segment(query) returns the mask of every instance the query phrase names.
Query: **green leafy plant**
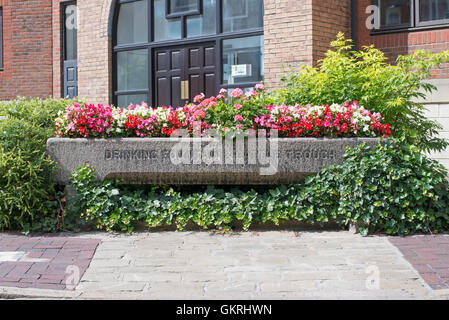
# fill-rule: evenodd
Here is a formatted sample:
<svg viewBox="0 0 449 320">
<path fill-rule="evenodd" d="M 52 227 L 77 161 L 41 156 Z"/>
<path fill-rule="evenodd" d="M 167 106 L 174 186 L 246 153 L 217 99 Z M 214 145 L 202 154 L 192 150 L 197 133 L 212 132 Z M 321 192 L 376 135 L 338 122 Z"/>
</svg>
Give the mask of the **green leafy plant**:
<svg viewBox="0 0 449 320">
<path fill-rule="evenodd" d="M 346 152 L 344 163 L 324 169 L 318 174 L 312 177 L 306 182 L 304 191 L 305 207 L 313 214 L 322 215 L 326 213 L 330 218 L 334 218 L 343 223 L 354 222 L 363 225 L 361 232 L 365 234 L 379 230 L 389 234 L 398 234 L 402 235 L 419 232 L 440 232 L 449 229 L 449 188 L 446 169 L 436 161 L 423 156 L 418 147 L 409 145 L 403 139 L 397 140 L 389 139 L 372 150 L 363 144 Z"/>
<path fill-rule="evenodd" d="M 428 93 L 432 92 L 436 87 L 423 81 L 431 75 L 432 68 L 438 68 L 443 62 L 449 62 L 449 51 L 443 51 L 439 53 L 432 53 L 420 50 L 410 55 L 399 56 L 395 65 L 387 63 L 387 59 L 383 52 L 371 46 L 366 46 L 359 50 L 353 50 L 352 40 L 346 40 L 341 32 L 335 41 L 331 43 L 332 49 L 327 52 L 325 58 L 319 62 L 318 67 L 304 66 L 299 70 L 290 70 L 282 80 L 284 86 L 275 92 L 273 98 L 276 103 L 297 104 L 303 105 L 308 104 L 316 105 L 357 101 L 362 106 L 374 112 L 380 112 L 391 128 L 394 137 L 405 137 L 410 144 L 416 145 L 423 151 L 435 150 L 440 151 L 448 147 L 448 142 L 438 137 L 438 130 L 442 128 L 437 122 L 427 119 L 425 115 L 425 107 L 415 101 L 420 98 L 424 99 Z"/>
<path fill-rule="evenodd" d="M 54 164 L 46 154 L 45 150 L 47 139 L 54 135 L 54 119 L 60 111 L 73 102 L 68 100 L 44 99 L 31 99 L 22 98 L 11 101 L 0 102 L 0 229 L 21 230 L 26 231 L 35 230 L 54 231 L 62 227 L 61 220 L 62 210 L 62 196 L 57 190 L 52 182 L 51 177 L 54 168 Z"/>
<path fill-rule="evenodd" d="M 410 146 L 403 140 L 388 139 L 374 149 L 362 145 L 347 151 L 344 163 L 324 169 L 319 173 L 308 178 L 303 184 L 255 189 L 234 188 L 229 190 L 210 186 L 196 190 L 157 186 L 148 187 L 122 186 L 116 181 L 97 182 L 92 167 L 82 166 L 71 175 L 72 184 L 77 195 L 72 204 L 72 213 L 95 223 L 98 229 L 117 230 L 131 232 L 138 222 L 143 222 L 149 228 L 175 224 L 181 231 L 190 222 L 206 229 L 217 228 L 228 230 L 233 223 L 241 222 L 245 231 L 254 223 L 279 223 L 284 221 L 295 220 L 311 224 L 332 221 L 345 225 L 354 222 L 362 225 L 361 231 L 365 236 L 369 232 L 382 231 L 389 234 L 406 234 L 420 232 L 437 232 L 449 229 L 449 187 L 446 179 L 447 171 L 438 163 L 423 156 L 416 146 Z"/>
</svg>

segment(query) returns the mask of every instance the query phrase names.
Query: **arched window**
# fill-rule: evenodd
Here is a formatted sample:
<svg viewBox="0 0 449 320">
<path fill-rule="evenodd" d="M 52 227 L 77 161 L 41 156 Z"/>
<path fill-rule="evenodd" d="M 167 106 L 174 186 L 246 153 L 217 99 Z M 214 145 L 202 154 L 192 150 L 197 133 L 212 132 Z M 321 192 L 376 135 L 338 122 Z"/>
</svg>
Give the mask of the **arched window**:
<svg viewBox="0 0 449 320">
<path fill-rule="evenodd" d="M 203 92 L 208 96 L 216 95 L 220 88 L 230 88 L 235 87 L 248 88 L 263 80 L 263 0 L 118 0 L 115 15 L 113 44 L 114 86 L 114 103 L 121 107 L 144 101 L 153 106 L 168 105 L 177 106 L 186 104 L 197 94 Z"/>
</svg>

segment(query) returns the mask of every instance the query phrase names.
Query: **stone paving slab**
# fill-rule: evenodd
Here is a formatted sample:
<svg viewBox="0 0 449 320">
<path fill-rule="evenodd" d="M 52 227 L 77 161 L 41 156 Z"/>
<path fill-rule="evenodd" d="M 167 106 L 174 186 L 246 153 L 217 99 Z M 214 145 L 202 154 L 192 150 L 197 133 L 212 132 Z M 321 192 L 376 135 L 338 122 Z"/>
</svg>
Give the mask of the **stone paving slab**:
<svg viewBox="0 0 449 320">
<path fill-rule="evenodd" d="M 449 235 L 424 235 L 422 236 L 414 236 L 401 238 L 397 237 L 390 237 L 389 241 L 399 248 L 403 256 L 419 273 L 424 281 L 433 289 L 438 290 L 449 289 Z"/>
<path fill-rule="evenodd" d="M 129 236 L 106 236 L 99 247 L 90 267 L 76 289 L 80 294 L 79 298 L 106 297 L 132 299 L 357 299 L 402 299 L 435 298 L 432 291 L 386 237 L 363 237 L 346 232 L 312 232 L 266 231 L 223 235 L 206 232 L 174 232 L 142 233 Z M 377 275 L 374 285 L 369 280 Z"/>
<path fill-rule="evenodd" d="M 433 290 L 405 258 L 388 237 L 380 236 L 363 237 L 346 232 L 313 232 L 265 231 L 221 235 L 209 232 L 163 232 L 127 234 L 108 234 L 99 232 L 80 234 L 62 234 L 61 238 L 100 242 L 90 265 L 75 290 L 57 290 L 16 288 L 0 285 L 0 297 L 44 297 L 70 299 L 167 299 L 173 300 L 190 299 L 231 299 L 235 300 L 248 299 L 279 300 L 311 299 L 449 299 L 449 290 Z M 49 250 L 49 257 L 55 254 L 52 242 L 39 244 L 48 247 L 39 249 L 25 242 L 14 249 Z M 71 253 L 76 252 L 76 242 L 71 242 Z"/>
<path fill-rule="evenodd" d="M 77 284 L 87 269 L 98 245 L 100 241 L 99 239 L 89 239 L 45 236 L 47 237 L 33 237 L 21 235 L 5 234 L 0 234 L 0 287 L 10 287 L 44 289 L 57 290 L 65 290 L 67 284 Z"/>
</svg>

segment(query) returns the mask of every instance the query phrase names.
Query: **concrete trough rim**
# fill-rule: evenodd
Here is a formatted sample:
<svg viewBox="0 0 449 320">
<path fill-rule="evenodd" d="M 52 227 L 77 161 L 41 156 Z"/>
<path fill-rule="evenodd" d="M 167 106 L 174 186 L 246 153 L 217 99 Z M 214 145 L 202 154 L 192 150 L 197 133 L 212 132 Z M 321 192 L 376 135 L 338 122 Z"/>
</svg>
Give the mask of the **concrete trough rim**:
<svg viewBox="0 0 449 320">
<path fill-rule="evenodd" d="M 381 143 L 382 139 L 378 137 L 334 138 L 323 137 L 317 138 L 310 137 L 292 138 L 284 137 L 268 138 L 252 142 L 246 139 L 241 146 L 238 142 L 230 143 L 218 137 L 206 138 L 190 138 L 150 137 L 146 138 L 132 137 L 120 137 L 118 138 L 50 138 L 47 142 L 47 153 L 60 165 L 54 177 L 58 183 L 69 184 L 69 175 L 80 166 L 88 163 L 95 169 L 97 180 L 118 179 L 127 184 L 135 184 L 212 185 L 239 185 L 290 184 L 302 182 L 306 176 L 319 172 L 322 168 L 342 162 L 346 147 L 353 147 L 365 143 L 372 148 Z M 180 151 L 184 160 L 184 154 L 189 160 L 178 162 L 177 158 Z M 265 174 L 274 167 L 273 173 Z"/>
</svg>

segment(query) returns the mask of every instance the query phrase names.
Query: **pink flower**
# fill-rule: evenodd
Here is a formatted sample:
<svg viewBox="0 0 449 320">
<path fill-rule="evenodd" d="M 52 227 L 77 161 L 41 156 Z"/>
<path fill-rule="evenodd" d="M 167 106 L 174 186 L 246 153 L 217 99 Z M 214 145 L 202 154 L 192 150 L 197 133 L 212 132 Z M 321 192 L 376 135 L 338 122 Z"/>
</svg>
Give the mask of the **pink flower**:
<svg viewBox="0 0 449 320">
<path fill-rule="evenodd" d="M 242 105 L 240 104 L 235 104 L 234 107 L 236 110 L 240 110 L 242 107 Z"/>
<path fill-rule="evenodd" d="M 255 89 L 260 91 L 264 90 L 264 85 L 261 83 L 255 85 Z"/>
<path fill-rule="evenodd" d="M 237 88 L 233 90 L 230 95 L 232 96 L 230 97 L 237 98 L 238 98 L 242 96 L 243 94 L 243 90 L 239 88 Z"/>
<path fill-rule="evenodd" d="M 223 90 L 222 88 L 219 92 L 220 95 L 223 95 L 227 93 L 227 90 L 223 88 Z"/>
<path fill-rule="evenodd" d="M 235 116 L 234 119 L 236 121 L 242 121 L 243 119 L 243 117 L 239 114 Z"/>
<path fill-rule="evenodd" d="M 257 94 L 255 91 L 252 91 L 248 92 L 245 94 L 246 98 L 248 98 L 248 99 Z"/>
<path fill-rule="evenodd" d="M 200 93 L 202 94 L 197 94 L 199 95 L 195 96 L 193 101 L 195 102 L 193 103 L 197 103 L 204 99 L 205 97 L 204 93 Z"/>
<path fill-rule="evenodd" d="M 236 127 L 238 129 L 240 129 L 244 126 L 241 124 L 237 124 Z"/>
<path fill-rule="evenodd" d="M 205 117 L 206 116 L 205 112 L 201 110 L 198 110 L 194 112 L 193 117 L 196 119 L 200 119 Z"/>
</svg>

